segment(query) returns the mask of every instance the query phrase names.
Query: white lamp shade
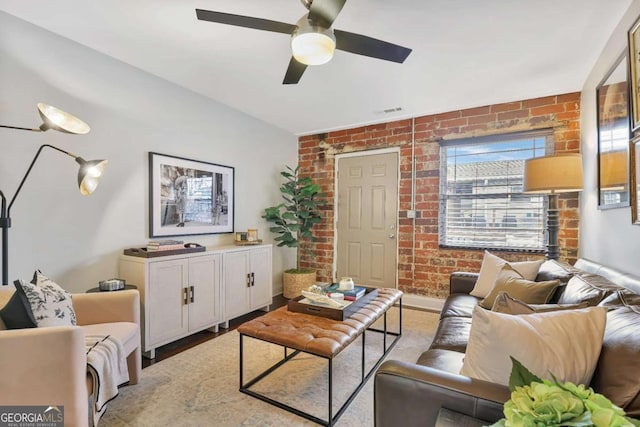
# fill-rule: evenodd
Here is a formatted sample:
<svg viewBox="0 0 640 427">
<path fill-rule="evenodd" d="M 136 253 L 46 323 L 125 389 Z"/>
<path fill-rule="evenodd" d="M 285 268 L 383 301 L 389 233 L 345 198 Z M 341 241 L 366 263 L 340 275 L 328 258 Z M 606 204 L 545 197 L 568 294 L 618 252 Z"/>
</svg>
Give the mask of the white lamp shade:
<svg viewBox="0 0 640 427">
<path fill-rule="evenodd" d="M 581 191 L 583 188 L 583 181 L 582 160 L 580 154 L 572 154 L 574 153 L 528 159 L 525 163 L 524 178 L 524 193 L 556 193 Z"/>
<path fill-rule="evenodd" d="M 43 103 L 38 103 L 37 105 L 39 113 L 44 123 L 40 126 L 40 130 L 44 131 L 52 129 L 62 132 L 74 134 L 87 134 L 90 130 L 89 125 L 76 117 L 57 108 Z"/>
</svg>

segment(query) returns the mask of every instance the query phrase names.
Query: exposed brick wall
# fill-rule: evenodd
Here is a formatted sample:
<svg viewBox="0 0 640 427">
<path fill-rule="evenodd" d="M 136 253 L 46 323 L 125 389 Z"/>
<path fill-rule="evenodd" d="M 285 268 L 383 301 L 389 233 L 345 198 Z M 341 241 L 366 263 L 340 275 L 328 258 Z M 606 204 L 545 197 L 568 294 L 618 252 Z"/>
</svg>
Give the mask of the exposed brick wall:
<svg viewBox="0 0 640 427">
<path fill-rule="evenodd" d="M 372 125 L 299 138 L 299 163 L 303 175 L 311 175 L 328 195 L 328 203 L 324 208 L 324 221 L 313 231 L 319 240 L 313 244 L 315 256 L 303 255 L 302 266 L 318 268 L 318 280 L 328 281 L 333 279 L 334 239 L 334 179 L 335 155 L 345 153 L 399 146 L 400 152 L 399 220 L 398 239 L 399 252 L 398 265 L 398 284 L 400 289 L 408 293 L 442 298 L 448 294 L 448 277 L 452 271 L 479 271 L 484 251 L 439 248 L 438 241 L 439 140 L 464 138 L 538 129 L 553 129 L 555 152 L 579 152 L 580 142 L 579 118 L 580 114 L 580 93 L 572 93 L 436 114 L 415 118 L 416 220 L 407 218 L 407 212 L 410 208 L 412 167 L 411 152 L 411 138 L 412 128 L 410 119 Z M 560 220 L 559 243 L 561 260 L 573 263 L 577 257 L 578 243 L 578 193 L 568 193 L 559 196 Z M 503 252 L 499 256 L 514 261 L 544 256 Z"/>
</svg>

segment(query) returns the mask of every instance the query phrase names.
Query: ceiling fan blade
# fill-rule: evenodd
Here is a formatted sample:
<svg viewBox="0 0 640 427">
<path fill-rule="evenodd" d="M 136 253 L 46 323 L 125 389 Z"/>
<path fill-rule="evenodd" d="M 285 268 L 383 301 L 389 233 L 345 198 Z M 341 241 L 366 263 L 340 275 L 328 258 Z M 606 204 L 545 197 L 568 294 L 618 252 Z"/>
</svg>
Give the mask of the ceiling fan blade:
<svg viewBox="0 0 640 427">
<path fill-rule="evenodd" d="M 296 84 L 298 83 L 307 67 L 307 65 L 299 62 L 294 58 L 292 57 L 285 75 L 283 82 L 283 84 Z"/>
<path fill-rule="evenodd" d="M 352 53 L 394 62 L 399 63 L 403 63 L 412 50 L 408 48 L 366 36 L 335 29 L 334 32 L 336 39 L 336 49 L 338 49 Z"/>
<path fill-rule="evenodd" d="M 327 29 L 331 26 L 346 2 L 346 0 L 313 0 L 308 17 L 313 21 L 317 22 L 320 21 L 324 23 Z"/>
<path fill-rule="evenodd" d="M 198 9 L 196 9 L 196 13 L 199 20 L 236 26 L 280 33 L 291 34 L 297 26 L 291 24 L 259 18 L 245 16 L 213 11 Z"/>
</svg>

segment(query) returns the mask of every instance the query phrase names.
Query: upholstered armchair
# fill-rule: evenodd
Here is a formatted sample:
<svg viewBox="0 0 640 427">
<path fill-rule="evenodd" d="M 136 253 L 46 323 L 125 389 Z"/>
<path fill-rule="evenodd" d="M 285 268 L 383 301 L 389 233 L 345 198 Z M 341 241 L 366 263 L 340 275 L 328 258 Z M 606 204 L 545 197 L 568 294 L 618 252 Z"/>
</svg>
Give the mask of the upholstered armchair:
<svg viewBox="0 0 640 427">
<path fill-rule="evenodd" d="M 114 292 L 103 292 L 72 295 L 72 301 L 77 320 L 77 326 L 60 326 L 7 330 L 0 319 L 0 402 L 4 405 L 64 405 L 65 426 L 84 426 L 88 424 L 90 407 L 89 399 L 95 389 L 91 376 L 87 374 L 87 364 L 85 334 L 109 334 L 121 341 L 126 353 L 130 384 L 137 384 L 141 374 L 140 303 L 139 293 L 135 290 L 123 290 Z M 0 309 L 7 303 L 14 291 L 13 287 L 0 290 Z"/>
</svg>

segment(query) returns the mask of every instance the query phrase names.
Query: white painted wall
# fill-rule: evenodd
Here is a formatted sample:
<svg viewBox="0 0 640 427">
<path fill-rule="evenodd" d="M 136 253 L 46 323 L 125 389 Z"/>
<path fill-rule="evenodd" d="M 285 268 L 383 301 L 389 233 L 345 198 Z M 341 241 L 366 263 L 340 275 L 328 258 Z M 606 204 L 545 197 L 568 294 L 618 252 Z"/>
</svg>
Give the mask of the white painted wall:
<svg viewBox="0 0 640 427">
<path fill-rule="evenodd" d="M 96 192 L 88 198 L 79 194 L 76 183 L 77 166 L 71 158 L 51 150 L 43 152 L 12 210 L 13 225 L 9 234 L 9 279 L 30 278 L 37 267 L 72 292 L 81 292 L 97 285 L 99 280 L 118 276 L 117 260 L 124 248 L 144 246 L 148 239 L 148 151 L 176 155 L 235 167 L 235 229 L 259 228 L 259 238 L 272 242 L 267 223 L 259 217 L 264 208 L 279 202 L 280 171 L 285 164 L 295 165 L 297 161 L 297 139 L 294 135 L 177 86 L 0 11 L 0 124 L 37 127 L 40 123 L 35 103 L 46 102 L 78 116 L 91 125 L 92 131 L 86 136 L 68 135 L 53 131 L 36 133 L 0 128 L 0 189 L 11 198 L 39 145 L 47 143 L 76 153 L 86 159 L 107 158 L 111 163 Z M 281 271 L 296 265 L 294 251 L 273 248 L 274 293 L 281 293 Z M 233 234 L 190 236 L 183 239 L 211 246 L 232 243 Z"/>
<path fill-rule="evenodd" d="M 597 179 L 597 133 L 596 110 L 596 87 L 612 66 L 617 58 L 627 47 L 627 32 L 640 15 L 640 0 L 634 0 L 614 32 L 594 66 L 582 90 L 581 126 L 581 149 L 583 157 L 584 175 L 584 191 L 581 196 L 580 205 L 580 256 L 640 276 L 640 264 L 638 256 L 640 252 L 640 226 L 631 224 L 631 208 L 623 208 L 608 210 L 598 210 Z"/>
</svg>

